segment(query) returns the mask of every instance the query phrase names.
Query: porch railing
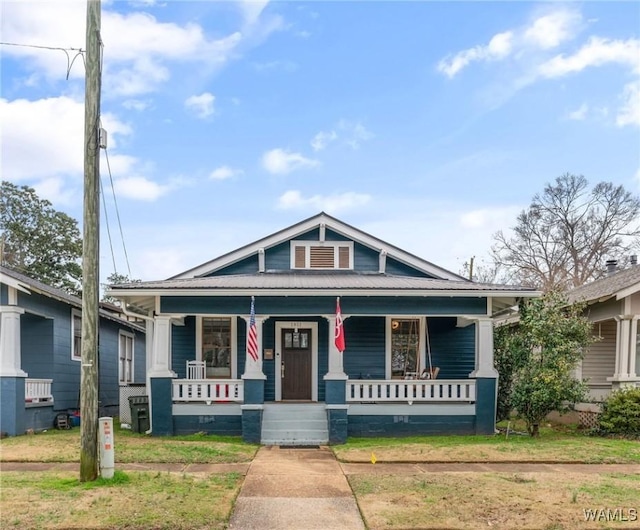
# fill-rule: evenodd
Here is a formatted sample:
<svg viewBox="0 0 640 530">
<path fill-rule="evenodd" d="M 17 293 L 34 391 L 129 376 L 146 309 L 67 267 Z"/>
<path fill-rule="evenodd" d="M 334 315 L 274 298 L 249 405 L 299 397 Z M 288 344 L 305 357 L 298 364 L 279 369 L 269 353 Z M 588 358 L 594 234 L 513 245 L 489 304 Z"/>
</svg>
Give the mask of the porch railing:
<svg viewBox="0 0 640 530">
<path fill-rule="evenodd" d="M 52 403 L 54 400 L 52 393 L 52 379 L 33 379 L 27 378 L 25 381 L 25 403 Z"/>
<path fill-rule="evenodd" d="M 376 403 L 397 402 L 423 403 L 436 402 L 476 402 L 476 387 L 475 380 L 347 380 L 346 397 L 346 402 L 372 402 Z"/>
<path fill-rule="evenodd" d="M 215 402 L 244 402 L 244 382 L 240 379 L 222 379 L 218 380 L 212 379 L 183 379 L 173 381 L 172 392 L 172 398 L 174 402 L 204 402 L 208 404 Z"/>
</svg>

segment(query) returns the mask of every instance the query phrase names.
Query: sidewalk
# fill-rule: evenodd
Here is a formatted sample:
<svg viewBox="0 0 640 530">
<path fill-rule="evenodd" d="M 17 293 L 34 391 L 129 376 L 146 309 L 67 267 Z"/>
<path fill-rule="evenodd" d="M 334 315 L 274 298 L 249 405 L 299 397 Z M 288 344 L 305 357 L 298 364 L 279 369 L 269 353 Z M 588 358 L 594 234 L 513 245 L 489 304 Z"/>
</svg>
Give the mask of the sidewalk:
<svg viewBox="0 0 640 530">
<path fill-rule="evenodd" d="M 235 530 L 303 529 L 308 530 L 360 530 L 365 528 L 355 500 L 341 466 L 329 448 L 313 449 L 287 449 L 274 446 L 260 448 L 250 467 L 238 498 L 228 527 Z"/>
</svg>

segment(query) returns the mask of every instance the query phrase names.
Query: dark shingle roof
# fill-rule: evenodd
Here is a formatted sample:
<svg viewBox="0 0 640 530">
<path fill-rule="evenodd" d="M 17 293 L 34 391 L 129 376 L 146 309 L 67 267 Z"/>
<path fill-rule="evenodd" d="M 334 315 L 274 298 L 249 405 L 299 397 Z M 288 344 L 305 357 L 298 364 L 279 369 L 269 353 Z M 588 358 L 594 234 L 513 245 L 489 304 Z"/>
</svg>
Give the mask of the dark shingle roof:
<svg viewBox="0 0 640 530">
<path fill-rule="evenodd" d="M 640 291 L 640 265 L 635 265 L 625 269 L 571 290 L 567 294 L 569 302 L 586 301 L 586 302 L 609 298 L 621 291 L 637 285 Z"/>
</svg>

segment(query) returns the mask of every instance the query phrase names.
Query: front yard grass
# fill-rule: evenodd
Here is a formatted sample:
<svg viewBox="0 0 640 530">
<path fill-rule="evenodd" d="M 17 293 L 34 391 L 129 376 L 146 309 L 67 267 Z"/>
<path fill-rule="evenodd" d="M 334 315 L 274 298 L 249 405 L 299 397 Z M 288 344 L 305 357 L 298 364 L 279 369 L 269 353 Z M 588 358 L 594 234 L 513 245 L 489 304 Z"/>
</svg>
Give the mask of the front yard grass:
<svg viewBox="0 0 640 530">
<path fill-rule="evenodd" d="M 187 436 L 153 437 L 121 429 L 116 426 L 114 440 L 116 463 L 235 463 L 250 462 L 259 446 L 245 443 L 238 437 L 197 434 Z M 8 438 L 0 440 L 0 462 L 79 462 L 80 454 L 80 427 L 69 430 L 50 430 L 40 433 Z"/>
<path fill-rule="evenodd" d="M 94 482 L 80 483 L 76 473 L 47 472 L 41 473 L 3 472 L 0 492 L 1 524 L 2 529 L 117 529 L 124 528 L 139 529 L 222 529 L 226 527 L 234 501 L 241 487 L 242 477 L 239 473 L 215 474 L 183 474 L 116 471 L 113 480 L 98 479 Z"/>
<path fill-rule="evenodd" d="M 599 528 L 638 528 L 640 512 L 640 475 L 561 473 L 445 473 L 413 475 L 351 475 L 349 480 L 368 528 L 395 530 L 410 528 L 472 530 L 479 528 L 565 530 Z"/>
<path fill-rule="evenodd" d="M 573 428 L 555 426 L 541 428 L 540 438 L 511 433 L 507 439 L 505 433 L 486 436 L 416 436 L 401 438 L 349 438 L 346 444 L 332 447 L 336 457 L 342 462 L 370 462 L 373 454 L 378 462 L 538 462 L 575 463 L 640 463 L 640 441 L 589 436 Z"/>
</svg>

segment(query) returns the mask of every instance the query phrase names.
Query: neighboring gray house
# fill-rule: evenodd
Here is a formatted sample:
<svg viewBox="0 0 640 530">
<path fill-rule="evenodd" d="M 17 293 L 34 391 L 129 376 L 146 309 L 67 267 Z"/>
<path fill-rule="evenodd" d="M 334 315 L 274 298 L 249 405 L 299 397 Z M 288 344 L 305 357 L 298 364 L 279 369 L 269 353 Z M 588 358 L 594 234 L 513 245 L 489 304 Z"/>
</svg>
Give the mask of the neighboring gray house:
<svg viewBox="0 0 640 530">
<path fill-rule="evenodd" d="M 608 263 L 610 271 L 607 276 L 567 292 L 569 302 L 587 302 L 585 314 L 593 324 L 593 331 L 598 340 L 589 347 L 577 372 L 577 376 L 582 379 L 587 379 L 591 399 L 599 401 L 605 398 L 613 390 L 624 387 L 640 385 L 640 338 L 637 321 L 640 317 L 640 265 L 634 264 L 624 270 L 615 270 L 615 263 Z"/>
<path fill-rule="evenodd" d="M 0 387 L 2 408 L 0 432 L 10 435 L 22 434 L 29 429 L 37 430 L 51 428 L 58 413 L 78 410 L 80 406 L 80 385 L 81 299 L 4 267 L 0 267 Z M 121 391 L 134 383 L 145 383 L 146 372 L 145 329 L 136 323 L 128 321 L 117 306 L 101 303 L 99 333 L 99 414 L 118 417 Z M 145 393 L 143 389 L 134 393 Z"/>
<path fill-rule="evenodd" d="M 248 441 L 270 444 L 341 443 L 349 436 L 398 436 L 422 433 L 494 433 L 497 373 L 493 361 L 493 316 L 523 298 L 540 295 L 530 288 L 475 283 L 325 214 L 321 213 L 169 279 L 112 286 L 109 293 L 146 318 L 150 353 L 149 369 L 152 434 L 157 435 L 202 432 L 240 434 Z M 347 347 L 342 353 L 333 337 L 342 325 Z M 249 311 L 255 297 L 255 318 Z M 341 313 L 337 312 L 336 298 L 340 299 Z"/>
</svg>

